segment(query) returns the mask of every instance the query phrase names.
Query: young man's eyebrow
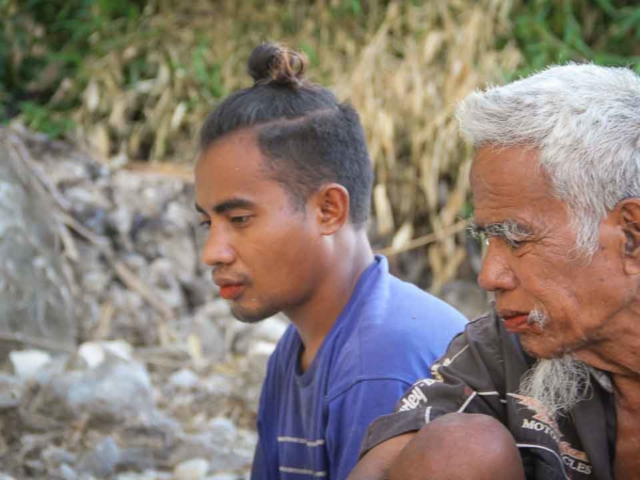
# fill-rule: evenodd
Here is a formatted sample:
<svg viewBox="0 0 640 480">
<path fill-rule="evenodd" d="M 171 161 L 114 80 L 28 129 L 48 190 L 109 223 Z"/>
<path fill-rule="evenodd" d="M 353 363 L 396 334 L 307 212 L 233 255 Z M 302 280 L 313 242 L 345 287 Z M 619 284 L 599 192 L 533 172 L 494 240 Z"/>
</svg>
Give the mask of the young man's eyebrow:
<svg viewBox="0 0 640 480">
<path fill-rule="evenodd" d="M 255 207 L 255 203 L 249 200 L 240 198 L 231 198 L 217 204 L 213 206 L 211 210 L 217 214 L 222 214 L 230 210 L 240 208 L 244 208 L 249 209 Z M 195 204 L 195 208 L 200 214 L 208 215 L 208 212 L 203 208 L 197 204 Z"/>
</svg>

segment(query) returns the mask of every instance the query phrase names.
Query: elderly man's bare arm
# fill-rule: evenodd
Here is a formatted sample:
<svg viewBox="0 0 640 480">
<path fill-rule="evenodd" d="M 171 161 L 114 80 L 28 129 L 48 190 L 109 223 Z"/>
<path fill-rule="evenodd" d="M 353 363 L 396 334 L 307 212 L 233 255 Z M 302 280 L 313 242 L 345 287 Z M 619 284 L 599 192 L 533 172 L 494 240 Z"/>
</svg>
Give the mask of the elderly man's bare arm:
<svg viewBox="0 0 640 480">
<path fill-rule="evenodd" d="M 389 469 L 405 446 L 416 436 L 416 432 L 412 432 L 394 437 L 371 449 L 362 459 L 346 480 L 388 480 Z"/>
<path fill-rule="evenodd" d="M 455 480 L 471 478 L 478 480 L 524 480 L 525 476 L 521 460 L 514 439 L 508 430 L 498 420 L 486 415 L 452 413 L 439 418 L 425 426 L 416 434 L 406 434 L 392 439 L 371 450 L 362 460 L 347 480 Z"/>
</svg>

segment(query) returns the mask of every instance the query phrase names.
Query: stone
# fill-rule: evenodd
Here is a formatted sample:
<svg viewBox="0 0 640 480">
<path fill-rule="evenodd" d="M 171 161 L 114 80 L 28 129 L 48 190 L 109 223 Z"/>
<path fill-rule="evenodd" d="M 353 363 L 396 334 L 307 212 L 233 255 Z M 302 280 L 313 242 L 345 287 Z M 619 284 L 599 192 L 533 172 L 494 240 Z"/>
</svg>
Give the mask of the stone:
<svg viewBox="0 0 640 480">
<path fill-rule="evenodd" d="M 208 393 L 213 395 L 227 397 L 231 395 L 234 389 L 237 380 L 226 375 L 218 374 L 214 374 L 204 379 L 203 383 L 205 388 Z"/>
<path fill-rule="evenodd" d="M 132 361 L 132 347 L 127 342 L 121 341 L 106 341 L 104 342 L 86 342 L 81 345 L 78 350 L 78 354 L 84 361 L 89 368 L 94 368 L 101 364 L 105 359 L 108 354 L 113 355 L 124 361 Z"/>
<path fill-rule="evenodd" d="M 66 464 L 62 464 L 59 469 L 59 473 L 63 480 L 77 480 L 78 476 L 76 472 L 73 468 Z"/>
<path fill-rule="evenodd" d="M 55 466 L 69 465 L 74 464 L 77 460 L 77 455 L 71 452 L 64 448 L 53 445 L 49 445 L 42 453 L 42 458 L 48 465 Z"/>
<path fill-rule="evenodd" d="M 247 355 L 247 359 L 250 365 L 251 371 L 258 372 L 261 376 L 265 376 L 260 372 L 265 372 L 267 363 L 269 358 L 275 349 L 275 344 L 270 342 L 262 341 L 256 341 L 250 345 Z"/>
<path fill-rule="evenodd" d="M 176 277 L 176 265 L 170 260 L 166 258 L 158 258 L 149 265 L 149 270 L 147 278 L 148 283 L 153 289 L 155 294 L 162 299 L 166 306 L 171 309 L 176 309 L 184 307 L 185 303 L 185 297 L 180 283 Z"/>
<path fill-rule="evenodd" d="M 0 129 L 0 331 L 23 334 L 27 336 L 41 338 L 68 348 L 74 344 L 76 333 L 74 309 L 74 297 L 75 283 L 68 273 L 71 267 L 62 251 L 59 234 L 60 224 L 52 209 L 52 200 L 32 173 L 38 169 L 17 152 L 19 148 L 26 148 L 18 138 L 8 139 L 5 129 Z M 8 352 L 2 340 L 0 344 L 0 360 L 5 359 Z"/>
<path fill-rule="evenodd" d="M 156 472 L 151 470 L 147 470 L 141 473 L 135 472 L 125 472 L 118 474 L 115 478 L 115 480 L 171 480 L 172 476 L 171 474 L 167 475 L 164 475 L 160 472 Z"/>
<path fill-rule="evenodd" d="M 18 406 L 20 402 L 20 398 L 22 394 L 23 386 L 22 382 L 16 377 L 9 375 L 0 373 L 0 412 L 6 409 L 14 408 Z"/>
<path fill-rule="evenodd" d="M 232 445 L 236 441 L 237 433 L 237 429 L 234 423 L 230 419 L 222 417 L 217 417 L 212 419 L 208 422 L 207 427 L 211 435 L 219 445 L 224 446 Z"/>
<path fill-rule="evenodd" d="M 226 351 L 224 334 L 221 328 L 207 316 L 199 312 L 194 317 L 189 328 L 191 333 L 199 339 L 203 355 L 207 358 L 213 361 L 219 361 L 224 358 Z"/>
<path fill-rule="evenodd" d="M 268 318 L 256 324 L 251 325 L 243 324 L 239 321 L 235 321 L 235 325 L 228 325 L 228 328 L 235 330 L 235 338 L 233 344 L 233 352 L 240 354 L 248 354 L 253 345 L 260 342 L 276 344 L 288 326 L 288 322 L 283 316 L 278 315 Z"/>
<path fill-rule="evenodd" d="M 174 474 L 175 480 L 199 480 L 204 479 L 209 469 L 209 462 L 202 458 L 197 458 L 185 461 L 176 466 L 174 470 Z"/>
<path fill-rule="evenodd" d="M 26 380 L 34 377 L 38 371 L 50 362 L 51 362 L 52 358 L 50 354 L 41 350 L 22 350 L 20 351 L 14 351 L 9 354 L 9 357 L 12 364 L 15 375 L 21 379 Z"/>
<path fill-rule="evenodd" d="M 180 388 L 184 389 L 188 389 L 192 388 L 198 384 L 200 380 L 198 376 L 190 369 L 182 369 L 177 372 L 171 375 L 169 379 L 169 383 L 174 386 Z"/>
<path fill-rule="evenodd" d="M 95 368 L 82 371 L 72 371 L 53 376 L 47 381 L 37 385 L 36 391 L 25 407 L 25 411 L 45 417 L 51 420 L 68 421 L 73 418 L 88 420 L 102 424 L 115 424 L 146 415 L 153 410 L 154 404 L 152 386 L 145 366 L 135 362 L 126 362 L 113 355 L 108 355 L 103 362 Z"/>
<path fill-rule="evenodd" d="M 86 453 L 80 461 L 78 469 L 83 473 L 88 473 L 100 477 L 106 477 L 114 473 L 121 459 L 121 453 L 114 439 L 109 436 L 101 441 L 90 451 Z"/>
<path fill-rule="evenodd" d="M 233 448 L 233 451 L 236 457 L 240 462 L 244 462 L 245 466 L 251 464 L 258 440 L 258 436 L 255 431 L 246 429 L 238 429 L 236 441 Z"/>
</svg>

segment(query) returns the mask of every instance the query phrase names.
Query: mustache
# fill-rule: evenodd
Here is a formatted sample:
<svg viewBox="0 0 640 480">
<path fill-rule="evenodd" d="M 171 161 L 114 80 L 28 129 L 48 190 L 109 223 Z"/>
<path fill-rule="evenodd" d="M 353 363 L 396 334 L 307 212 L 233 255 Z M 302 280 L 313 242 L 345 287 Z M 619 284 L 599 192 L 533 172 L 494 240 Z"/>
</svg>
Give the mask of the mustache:
<svg viewBox="0 0 640 480">
<path fill-rule="evenodd" d="M 527 322 L 529 325 L 533 324 L 537 325 L 541 328 L 545 326 L 549 318 L 547 312 L 541 307 L 537 306 L 529 312 Z"/>
<path fill-rule="evenodd" d="M 211 272 L 211 277 L 214 283 L 219 283 L 221 282 L 229 284 L 249 284 L 249 276 L 239 273 L 235 273 L 230 271 L 226 271 L 221 269 L 214 268 Z"/>
</svg>

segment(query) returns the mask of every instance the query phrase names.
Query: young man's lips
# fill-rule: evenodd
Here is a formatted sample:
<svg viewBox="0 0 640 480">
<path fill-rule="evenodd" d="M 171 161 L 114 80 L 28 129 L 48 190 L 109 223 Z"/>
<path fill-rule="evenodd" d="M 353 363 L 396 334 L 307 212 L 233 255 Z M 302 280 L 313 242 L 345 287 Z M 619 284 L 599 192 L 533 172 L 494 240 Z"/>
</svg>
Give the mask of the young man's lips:
<svg viewBox="0 0 640 480">
<path fill-rule="evenodd" d="M 242 293 L 245 287 L 244 284 L 227 284 L 229 285 L 224 285 L 220 287 L 220 296 L 227 300 L 234 300 L 238 298 Z"/>
</svg>

